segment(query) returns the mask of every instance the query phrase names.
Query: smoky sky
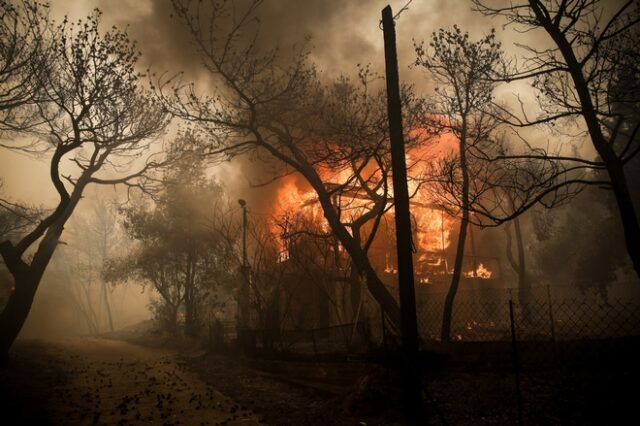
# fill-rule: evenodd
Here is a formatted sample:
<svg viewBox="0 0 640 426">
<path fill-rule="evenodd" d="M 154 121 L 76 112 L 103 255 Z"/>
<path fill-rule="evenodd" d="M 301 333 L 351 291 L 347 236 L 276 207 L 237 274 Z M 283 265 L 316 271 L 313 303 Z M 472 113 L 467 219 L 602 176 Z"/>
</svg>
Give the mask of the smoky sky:
<svg viewBox="0 0 640 426">
<path fill-rule="evenodd" d="M 407 4 L 407 0 L 265 0 L 257 12 L 260 22 L 260 35 L 259 44 L 263 47 L 280 47 L 285 60 L 293 45 L 299 45 L 310 36 L 311 59 L 317 66 L 323 78 L 332 79 L 341 74 L 355 75 L 358 64 L 370 64 L 373 71 L 381 74 L 384 69 L 383 43 L 382 32 L 379 26 L 381 10 L 389 3 L 396 13 Z M 51 0 L 51 13 L 58 22 L 67 14 L 71 20 L 84 18 L 96 7 L 103 12 L 102 25 L 103 31 L 113 25 L 126 30 L 137 45 L 142 54 L 139 64 L 142 71 L 148 67 L 158 74 L 183 71 L 192 78 L 203 92 L 208 91 L 210 82 L 188 33 L 172 15 L 171 0 Z M 431 85 L 422 71 L 409 66 L 415 61 L 414 41 L 428 40 L 433 31 L 456 24 L 477 38 L 495 26 L 507 49 L 511 48 L 515 36 L 539 43 L 545 36 L 535 32 L 517 35 L 511 30 L 502 31 L 502 22 L 487 18 L 471 10 L 471 2 L 467 0 L 413 0 L 401 14 L 396 25 L 400 76 L 403 81 L 414 84 L 418 93 L 427 93 Z M 277 185 L 253 191 L 249 185 L 265 181 L 265 171 L 258 160 L 236 159 L 231 163 L 223 165 L 220 173 L 232 196 L 255 199 L 258 204 L 267 208 Z M 33 201 L 42 202 L 42 188 L 50 188 L 46 170 L 46 161 L 31 162 L 26 158 L 2 152 L 0 156 L 0 176 L 6 179 L 5 189 L 14 194 L 19 193 L 14 190 L 21 180 L 5 176 L 33 168 L 31 188 L 38 193 Z"/>
<path fill-rule="evenodd" d="M 373 71 L 382 75 L 384 68 L 383 39 L 380 27 L 381 10 L 389 3 L 397 14 L 408 0 L 265 0 L 257 11 L 260 22 L 260 37 L 258 41 L 261 48 L 279 47 L 284 60 L 295 46 L 301 46 L 309 36 L 310 58 L 319 69 L 321 78 L 329 80 L 343 74 L 355 76 L 358 65 L 370 64 Z M 102 29 L 106 30 L 113 25 L 126 30 L 142 54 L 139 64 L 141 72 L 149 68 L 157 74 L 183 72 L 192 79 L 203 94 L 212 90 L 212 81 L 203 67 L 191 37 L 176 18 L 172 18 L 173 7 L 170 0 L 51 0 L 51 14 L 58 22 L 66 15 L 72 20 L 85 18 L 95 8 L 102 10 Z M 414 41 L 428 40 L 431 33 L 442 27 L 449 27 L 456 24 L 476 37 L 488 32 L 491 27 L 500 24 L 471 11 L 471 3 L 466 0 L 413 0 L 401 14 L 396 23 L 398 55 L 401 80 L 415 85 L 417 91 L 426 93 L 430 87 L 429 81 L 421 70 L 409 67 L 415 59 Z M 254 188 L 270 178 L 270 169 L 261 158 L 253 159 L 242 157 L 216 167 L 216 172 L 228 190 L 230 198 L 247 198 L 255 212 L 270 212 L 279 183 Z M 25 158 L 2 152 L 0 162 L 7 165 L 0 175 L 7 175 L 5 189 L 10 194 L 24 199 L 25 193 L 15 188 L 28 188 L 30 202 L 52 202 L 56 197 L 48 177 L 46 161 L 32 162 Z M 19 176 L 19 170 L 34 170 L 26 184 Z"/>
<path fill-rule="evenodd" d="M 288 0 L 266 0 L 257 11 L 260 24 L 258 45 L 265 49 L 279 47 L 284 57 L 310 38 L 311 59 L 318 67 L 323 78 L 331 79 L 343 74 L 354 75 L 359 64 L 370 64 L 375 72 L 381 73 L 383 69 L 383 53 L 382 32 L 379 26 L 381 9 L 388 4 L 388 0 L 314 0 L 310 1 Z M 138 45 L 142 53 L 141 63 L 157 73 L 183 71 L 197 82 L 201 90 L 207 91 L 208 80 L 190 36 L 177 19 L 172 17 L 171 0 L 159 0 L 143 2 L 132 0 L 117 1 L 99 0 L 94 4 L 104 12 L 105 23 L 125 28 Z M 457 23 L 465 28 L 476 24 L 466 1 L 453 2 L 414 0 L 402 14 L 398 27 L 399 64 L 405 77 L 413 80 L 419 85 L 426 83 L 418 70 L 408 68 L 414 59 L 413 39 L 420 40 L 428 37 L 435 24 L 443 25 Z M 244 157 L 218 167 L 220 176 L 232 197 L 247 198 L 255 212 L 270 212 L 279 183 L 260 185 L 271 178 L 271 168 L 265 165 L 263 159 L 252 159 Z M 397 12 L 407 3 L 403 2 L 390 2 Z"/>
</svg>

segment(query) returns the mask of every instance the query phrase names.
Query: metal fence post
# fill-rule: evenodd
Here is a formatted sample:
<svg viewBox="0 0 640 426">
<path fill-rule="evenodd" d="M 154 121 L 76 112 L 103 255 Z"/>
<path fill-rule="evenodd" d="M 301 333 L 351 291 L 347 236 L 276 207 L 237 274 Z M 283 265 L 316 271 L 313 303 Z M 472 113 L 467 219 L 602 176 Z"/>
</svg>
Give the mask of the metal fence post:
<svg viewBox="0 0 640 426">
<path fill-rule="evenodd" d="M 511 297 L 509 299 L 509 310 L 510 320 L 512 351 L 512 358 L 515 377 L 516 392 L 516 396 L 518 416 L 518 425 L 521 426 L 523 425 L 523 413 L 521 389 L 520 384 L 520 380 L 519 361 L 518 356 L 516 335 L 514 315 L 513 308 L 513 301 Z"/>
</svg>

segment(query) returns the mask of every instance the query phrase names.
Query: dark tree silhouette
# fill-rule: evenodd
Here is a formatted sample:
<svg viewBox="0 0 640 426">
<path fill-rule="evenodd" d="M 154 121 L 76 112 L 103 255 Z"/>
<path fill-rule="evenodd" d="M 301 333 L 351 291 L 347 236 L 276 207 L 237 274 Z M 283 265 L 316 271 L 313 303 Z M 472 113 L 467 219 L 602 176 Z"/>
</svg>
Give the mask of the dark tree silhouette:
<svg viewBox="0 0 640 426">
<path fill-rule="evenodd" d="M 487 141 L 499 123 L 493 113 L 495 109 L 492 103 L 492 91 L 495 85 L 492 76 L 501 64 L 501 46 L 495 40 L 495 32 L 491 33 L 478 41 L 471 41 L 467 33 L 454 26 L 452 30 L 441 29 L 433 33 L 429 48 L 425 48 L 423 44 L 416 45 L 417 60 L 415 64 L 425 68 L 438 86 L 430 110 L 432 116 L 428 128 L 438 135 L 452 135 L 457 143 L 457 150 L 441 160 L 433 173 L 438 183 L 436 192 L 442 195 L 434 199 L 454 198 L 461 211 L 461 220 L 452 279 L 445 301 L 441 333 L 441 340 L 449 341 L 454 300 L 461 278 L 465 245 L 473 193 L 469 188 L 474 185 L 469 162 L 474 160 L 468 158 L 468 150 L 475 150 L 482 154 L 487 148 Z"/>
<path fill-rule="evenodd" d="M 84 190 L 90 184 L 124 184 L 141 188 L 152 182 L 147 174 L 161 165 L 150 152 L 151 140 L 162 132 L 168 122 L 168 115 L 139 86 L 135 65 L 139 55 L 126 34 L 114 28 L 104 34 L 99 32 L 100 11 L 95 11 L 92 15 L 74 25 L 64 21 L 49 40 L 51 52 L 46 74 L 41 76 L 37 107 L 39 125 L 33 130 L 39 138 L 39 147 L 49 155 L 50 179 L 60 198 L 57 206 L 16 243 L 6 240 L 0 242 L 0 252 L 15 282 L 15 289 L 0 316 L 0 357 L 6 363 L 9 349 L 19 332 L 29 312 L 40 281 L 55 250 L 66 223 L 80 201 Z M 61 169 L 62 164 L 75 171 L 63 176 Z M 25 148 L 16 142 L 11 148 L 18 149 Z M 28 250 L 33 254 L 26 259 Z"/>
<path fill-rule="evenodd" d="M 510 71 L 506 80 L 529 79 L 539 95 L 540 117 L 531 120 L 523 110 L 518 114 L 506 111 L 508 123 L 515 127 L 523 127 L 573 121 L 588 137 L 597 154 L 595 159 L 569 155 L 554 158 L 574 164 L 573 168 L 591 171 L 584 174 L 582 184 L 593 184 L 610 189 L 614 194 L 625 236 L 626 248 L 637 273 L 640 277 L 640 225 L 628 181 L 629 166 L 640 151 L 638 104 L 640 97 L 640 53 L 638 45 L 640 6 L 637 1 L 629 0 L 615 6 L 601 0 L 533 0 L 513 2 L 501 7 L 482 0 L 474 0 L 475 8 L 485 15 L 503 17 L 511 25 L 522 31 L 541 30 L 547 34 L 553 44 L 552 48 L 536 48 L 532 46 L 522 46 L 529 55 L 523 64 Z M 554 157 L 545 152 L 537 152 L 527 158 L 546 159 Z M 592 171 L 606 170 L 604 179 Z"/>
<path fill-rule="evenodd" d="M 363 224 L 379 221 L 390 202 L 387 189 L 388 151 L 384 95 L 367 90 L 369 77 L 365 69 L 361 74 L 362 90 L 345 78 L 329 86 L 321 84 L 315 68 L 309 64 L 306 52 L 302 50 L 287 58 L 280 57 L 278 49 L 262 51 L 257 47 L 258 27 L 256 12 L 262 1 L 252 1 L 243 9 L 234 1 L 214 1 L 202 2 L 174 0 L 174 14 L 190 33 L 206 68 L 217 83 L 215 95 L 200 97 L 193 84 L 180 81 L 179 77 L 160 81 L 158 90 L 168 108 L 176 115 L 197 124 L 214 139 L 210 153 L 231 156 L 250 153 L 254 157 L 267 156 L 281 165 L 284 173 L 298 172 L 317 194 L 318 201 L 331 229 L 352 259 L 358 274 L 365 276 L 368 289 L 394 324 L 399 324 L 399 307 L 376 273 L 367 256 L 370 235 L 361 235 Z M 355 187 L 372 200 L 355 216 L 345 217 L 341 206 L 335 204 L 340 192 Z M 416 127 L 414 114 L 419 103 L 408 90 L 404 90 L 407 130 Z M 348 176 L 335 183 L 325 175 L 328 170 L 336 173 L 344 171 Z"/>
<path fill-rule="evenodd" d="M 214 287 L 230 281 L 236 275 L 233 271 L 234 253 L 221 237 L 207 231 L 215 219 L 211 205 L 224 197 L 223 189 L 214 181 L 205 176 L 203 157 L 189 147 L 192 138 L 188 135 L 180 138 L 169 153 L 169 158 L 174 153 L 181 158 L 173 161 L 162 180 L 162 192 L 156 196 L 155 205 L 151 208 L 143 202 L 123 209 L 125 231 L 138 244 L 129 255 L 110 261 L 104 275 L 109 281 L 120 282 L 135 278 L 152 285 L 161 298 L 156 315 L 161 324 L 172 331 L 178 331 L 178 313 L 184 308 L 185 330 L 186 335 L 196 335 L 203 323 L 205 299 L 213 292 Z"/>
<path fill-rule="evenodd" d="M 518 298 L 523 314 L 525 320 L 530 320 L 530 313 L 528 303 L 530 298 L 531 288 L 531 283 L 529 275 L 527 271 L 524 241 L 520 217 L 518 216 L 511 221 L 505 224 L 504 228 L 506 236 L 506 256 L 509 264 L 518 277 Z M 513 254 L 513 237 L 511 229 L 512 225 L 515 233 L 516 258 Z"/>
</svg>

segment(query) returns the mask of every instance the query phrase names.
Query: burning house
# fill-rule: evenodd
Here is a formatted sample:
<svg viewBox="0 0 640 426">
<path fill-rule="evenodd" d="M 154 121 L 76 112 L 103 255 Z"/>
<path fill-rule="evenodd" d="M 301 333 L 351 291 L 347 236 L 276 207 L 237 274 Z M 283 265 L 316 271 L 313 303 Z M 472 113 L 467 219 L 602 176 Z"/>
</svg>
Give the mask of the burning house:
<svg viewBox="0 0 640 426">
<path fill-rule="evenodd" d="M 315 192 L 297 181 L 293 175 L 285 178 L 277 193 L 277 205 L 271 230 L 279 246 L 279 264 L 284 269 L 280 302 L 283 329 L 321 327 L 365 321 L 380 323 L 380 308 L 352 268 L 348 254 L 332 235 Z M 417 304 L 431 297 L 444 298 L 452 277 L 459 220 L 429 200 L 427 192 L 415 188 L 411 204 L 415 251 L 414 260 Z M 368 249 L 368 256 L 374 269 L 389 291 L 397 300 L 398 286 L 393 207 L 384 212 L 376 225 L 367 224 L 360 230 L 364 238 L 368 238 L 375 225 L 374 235 Z M 465 289 L 474 290 L 489 288 L 502 288 L 500 262 L 495 253 L 478 253 L 475 242 L 482 237 L 480 229 L 471 227 L 465 256 L 460 286 Z M 333 200 L 333 204 L 342 210 L 346 222 L 356 219 L 365 211 L 371 201 L 356 188 L 338 183 L 327 184 L 341 189 Z M 342 183 L 349 178 L 346 173 L 335 173 L 326 180 Z M 471 297 L 465 293 L 462 297 L 481 298 L 481 292 L 470 291 Z"/>
</svg>

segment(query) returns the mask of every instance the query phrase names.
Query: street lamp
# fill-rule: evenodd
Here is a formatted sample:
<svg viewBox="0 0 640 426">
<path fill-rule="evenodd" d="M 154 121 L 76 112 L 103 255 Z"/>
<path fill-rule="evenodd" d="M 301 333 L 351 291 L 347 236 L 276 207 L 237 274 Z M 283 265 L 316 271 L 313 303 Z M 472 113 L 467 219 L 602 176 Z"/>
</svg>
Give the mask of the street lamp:
<svg viewBox="0 0 640 426">
<path fill-rule="evenodd" d="M 243 199 L 239 199 L 238 202 L 241 207 L 243 211 L 243 262 L 242 264 L 243 268 L 248 268 L 247 249 L 246 243 L 247 237 L 247 202 Z"/>
<path fill-rule="evenodd" d="M 246 340 L 249 324 L 249 267 L 247 253 L 247 225 L 248 221 L 247 210 L 247 202 L 243 199 L 239 199 L 238 202 L 243 211 L 243 257 L 241 269 L 243 279 L 239 289 L 238 300 L 238 336 L 241 346 L 246 348 L 249 344 Z"/>
</svg>

